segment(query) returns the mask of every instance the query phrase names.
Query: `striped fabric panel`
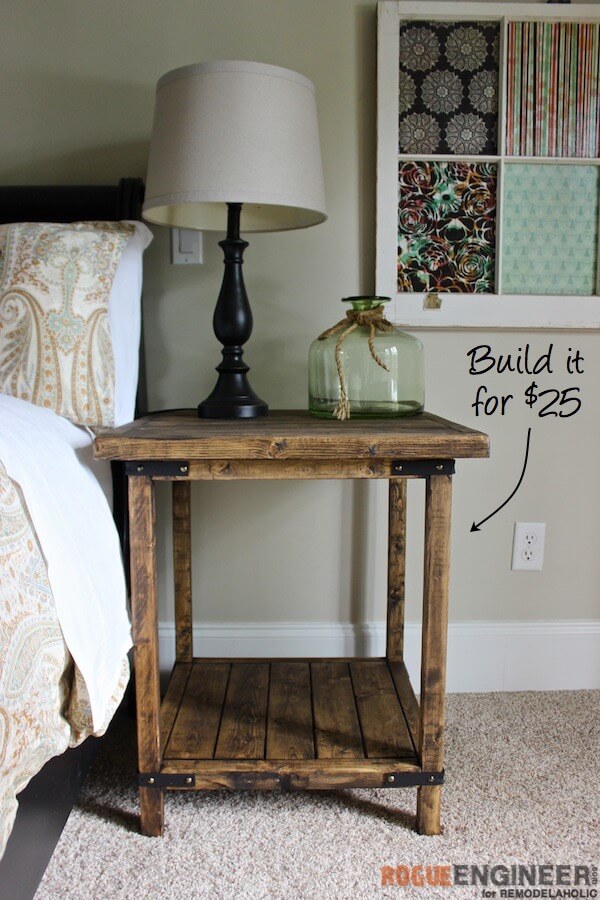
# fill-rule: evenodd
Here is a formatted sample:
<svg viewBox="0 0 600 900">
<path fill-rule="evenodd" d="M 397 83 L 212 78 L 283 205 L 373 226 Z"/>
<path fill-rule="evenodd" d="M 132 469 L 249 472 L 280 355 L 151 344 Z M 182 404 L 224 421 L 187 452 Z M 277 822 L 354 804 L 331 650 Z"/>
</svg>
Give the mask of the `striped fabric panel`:
<svg viewBox="0 0 600 900">
<path fill-rule="evenodd" d="M 600 154 L 600 23 L 529 22 L 510 22 L 508 27 L 507 96 L 508 103 L 506 144 L 508 156 L 521 156 L 593 158 Z"/>
</svg>

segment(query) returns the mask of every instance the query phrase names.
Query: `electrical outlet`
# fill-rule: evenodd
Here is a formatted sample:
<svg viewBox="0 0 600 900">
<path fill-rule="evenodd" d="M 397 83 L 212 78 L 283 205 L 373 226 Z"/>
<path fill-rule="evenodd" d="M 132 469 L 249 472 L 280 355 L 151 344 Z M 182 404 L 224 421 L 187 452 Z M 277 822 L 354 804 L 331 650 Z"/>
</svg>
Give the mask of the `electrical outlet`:
<svg viewBox="0 0 600 900">
<path fill-rule="evenodd" d="M 514 529 L 512 560 L 512 570 L 540 571 L 543 565 L 545 532 L 545 523 L 524 523 L 516 522 Z"/>
</svg>

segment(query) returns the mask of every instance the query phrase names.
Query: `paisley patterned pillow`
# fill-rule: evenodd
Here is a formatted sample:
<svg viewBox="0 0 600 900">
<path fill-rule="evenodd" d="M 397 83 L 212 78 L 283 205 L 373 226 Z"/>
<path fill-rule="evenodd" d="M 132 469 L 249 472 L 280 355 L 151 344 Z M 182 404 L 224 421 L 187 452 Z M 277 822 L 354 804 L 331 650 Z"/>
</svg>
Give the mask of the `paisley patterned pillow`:
<svg viewBox="0 0 600 900">
<path fill-rule="evenodd" d="M 81 222 L 66 225 L 50 223 L 23 223 L 0 226 L 0 391 L 50 409 L 78 424 L 94 426 L 111 426 L 114 420 L 115 398 L 115 369 L 108 314 L 108 302 L 117 265 L 135 225 L 123 222 Z"/>
</svg>

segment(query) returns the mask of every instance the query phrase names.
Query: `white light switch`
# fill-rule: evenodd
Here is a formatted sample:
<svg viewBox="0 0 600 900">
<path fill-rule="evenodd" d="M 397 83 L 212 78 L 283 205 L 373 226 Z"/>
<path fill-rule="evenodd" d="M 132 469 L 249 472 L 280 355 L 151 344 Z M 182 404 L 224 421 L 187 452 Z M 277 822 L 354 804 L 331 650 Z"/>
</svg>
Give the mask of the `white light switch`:
<svg viewBox="0 0 600 900">
<path fill-rule="evenodd" d="M 171 232 L 171 263 L 175 265 L 180 264 L 199 264 L 203 262 L 202 243 L 202 234 L 199 230 L 173 228 Z"/>
</svg>

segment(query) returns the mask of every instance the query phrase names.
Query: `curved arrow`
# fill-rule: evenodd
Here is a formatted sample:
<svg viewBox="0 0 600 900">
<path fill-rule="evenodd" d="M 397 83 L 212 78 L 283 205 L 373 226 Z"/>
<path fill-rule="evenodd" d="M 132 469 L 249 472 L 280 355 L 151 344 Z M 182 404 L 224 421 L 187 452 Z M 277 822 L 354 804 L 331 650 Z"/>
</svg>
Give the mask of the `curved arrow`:
<svg viewBox="0 0 600 900">
<path fill-rule="evenodd" d="M 531 426 L 528 430 L 527 437 L 524 463 L 521 475 L 515 488 L 507 499 L 494 511 L 478 523 L 473 522 L 470 532 L 479 531 L 481 526 L 500 511 L 509 502 L 519 489 L 524 477 L 528 461 L 531 432 Z"/>
</svg>

